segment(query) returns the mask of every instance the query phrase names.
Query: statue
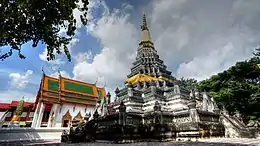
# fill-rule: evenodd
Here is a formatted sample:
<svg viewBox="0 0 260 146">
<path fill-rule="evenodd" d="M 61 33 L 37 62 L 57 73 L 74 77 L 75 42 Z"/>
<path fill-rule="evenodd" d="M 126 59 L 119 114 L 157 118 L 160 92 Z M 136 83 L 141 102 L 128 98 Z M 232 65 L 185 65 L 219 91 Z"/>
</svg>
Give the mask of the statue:
<svg viewBox="0 0 260 146">
<path fill-rule="evenodd" d="M 214 108 L 215 110 L 214 101 L 213 97 L 209 96 L 208 97 L 208 111 L 213 112 Z"/>
<path fill-rule="evenodd" d="M 190 99 L 193 99 L 194 97 L 194 93 L 192 89 L 190 91 Z"/>
<path fill-rule="evenodd" d="M 179 94 L 180 94 L 180 89 L 178 85 L 174 85 L 174 93 Z"/>
<path fill-rule="evenodd" d="M 161 117 L 161 106 L 160 106 L 158 101 L 156 101 L 154 107 L 154 121 L 153 119 L 154 123 L 154 124 L 161 123 L 162 122 Z"/>
<path fill-rule="evenodd" d="M 194 94 L 196 99 L 199 99 L 199 92 L 197 88 L 194 89 Z"/>
<path fill-rule="evenodd" d="M 208 97 L 205 91 L 203 93 L 202 109 L 202 110 L 207 111 L 208 111 L 208 105 L 209 107 L 208 101 Z"/>
</svg>

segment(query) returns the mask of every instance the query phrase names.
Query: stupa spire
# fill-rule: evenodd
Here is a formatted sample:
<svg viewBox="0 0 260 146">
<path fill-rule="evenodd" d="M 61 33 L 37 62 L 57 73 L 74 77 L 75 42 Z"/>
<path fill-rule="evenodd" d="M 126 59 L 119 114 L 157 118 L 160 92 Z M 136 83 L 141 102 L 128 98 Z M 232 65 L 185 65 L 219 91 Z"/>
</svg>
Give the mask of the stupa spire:
<svg viewBox="0 0 260 146">
<path fill-rule="evenodd" d="M 144 12 L 143 14 L 143 16 L 142 20 L 143 18 L 142 22 L 143 20 L 141 28 L 142 32 L 144 30 L 149 30 L 147 24 L 146 16 Z"/>
<path fill-rule="evenodd" d="M 150 41 L 151 43 L 151 38 L 149 30 L 147 23 L 146 16 L 144 12 L 143 14 L 142 23 L 141 28 L 142 32 L 141 33 L 141 42 L 146 42 Z"/>
</svg>

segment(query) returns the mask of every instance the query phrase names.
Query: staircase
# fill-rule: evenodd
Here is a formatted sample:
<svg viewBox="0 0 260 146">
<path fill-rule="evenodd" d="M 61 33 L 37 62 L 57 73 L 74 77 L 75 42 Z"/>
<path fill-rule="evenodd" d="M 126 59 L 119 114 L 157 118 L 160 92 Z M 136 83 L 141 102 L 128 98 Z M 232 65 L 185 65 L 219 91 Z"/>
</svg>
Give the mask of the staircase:
<svg viewBox="0 0 260 146">
<path fill-rule="evenodd" d="M 255 137 L 253 135 L 243 122 L 238 119 L 237 117 L 231 116 L 224 114 L 223 113 L 220 117 L 220 119 L 225 128 L 225 137 L 240 138 L 251 138 Z"/>
</svg>

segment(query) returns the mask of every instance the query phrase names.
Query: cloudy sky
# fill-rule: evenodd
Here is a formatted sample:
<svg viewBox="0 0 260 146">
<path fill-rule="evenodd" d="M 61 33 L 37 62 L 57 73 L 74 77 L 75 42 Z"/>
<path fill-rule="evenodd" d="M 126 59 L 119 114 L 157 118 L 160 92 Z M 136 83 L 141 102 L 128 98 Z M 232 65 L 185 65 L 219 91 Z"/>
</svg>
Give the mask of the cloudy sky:
<svg viewBox="0 0 260 146">
<path fill-rule="evenodd" d="M 164 61 L 174 76 L 178 78 L 183 77 L 194 78 L 198 80 L 206 79 L 212 75 L 222 71 L 233 65 L 238 61 L 244 60 L 251 57 L 253 48 L 259 45 L 260 41 L 260 0 L 216 0 L 212 1 L 204 0 L 133 0 L 129 1 L 125 0 L 91 0 L 90 3 L 89 21 L 87 26 L 83 26 L 78 22 L 76 35 L 69 45 L 72 57 L 72 61 L 68 62 L 65 57 L 61 55 L 54 61 L 47 62 L 46 57 L 46 50 L 44 45 L 40 45 L 36 48 L 32 48 L 30 43 L 23 45 L 22 53 L 28 57 L 24 60 L 20 60 L 16 54 L 0 63 L 0 102 L 6 102 L 19 99 L 23 96 L 30 101 L 34 101 L 40 82 L 42 74 L 40 66 L 44 65 L 44 69 L 47 75 L 56 77 L 59 74 L 57 72 L 60 67 L 62 76 L 86 82 L 93 83 L 98 80 L 97 84 L 102 87 L 106 84 L 106 90 L 113 92 L 116 87 L 123 87 L 126 76 L 130 71 L 131 64 L 134 60 L 140 37 L 140 27 L 142 12 L 146 13 L 153 41 L 160 56 Z M 75 17 L 79 18 L 80 12 L 74 11 Z M 0 48 L 4 50 L 8 48 Z"/>
</svg>

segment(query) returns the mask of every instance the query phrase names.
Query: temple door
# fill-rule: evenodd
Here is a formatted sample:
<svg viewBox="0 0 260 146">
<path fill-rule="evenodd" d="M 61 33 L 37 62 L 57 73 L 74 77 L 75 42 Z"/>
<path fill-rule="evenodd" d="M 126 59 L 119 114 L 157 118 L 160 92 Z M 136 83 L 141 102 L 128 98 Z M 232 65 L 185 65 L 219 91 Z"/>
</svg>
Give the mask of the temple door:
<svg viewBox="0 0 260 146">
<path fill-rule="evenodd" d="M 63 117 L 62 120 L 62 127 L 69 127 L 70 123 L 72 119 L 72 117 L 69 111 L 69 109 Z"/>
</svg>

